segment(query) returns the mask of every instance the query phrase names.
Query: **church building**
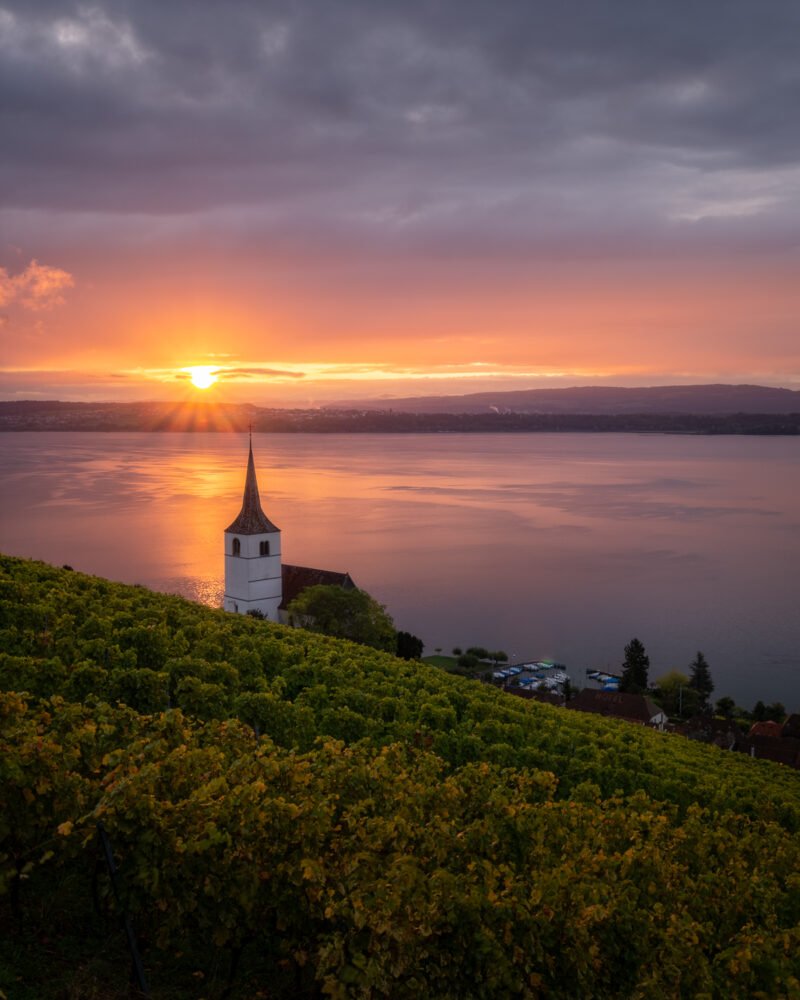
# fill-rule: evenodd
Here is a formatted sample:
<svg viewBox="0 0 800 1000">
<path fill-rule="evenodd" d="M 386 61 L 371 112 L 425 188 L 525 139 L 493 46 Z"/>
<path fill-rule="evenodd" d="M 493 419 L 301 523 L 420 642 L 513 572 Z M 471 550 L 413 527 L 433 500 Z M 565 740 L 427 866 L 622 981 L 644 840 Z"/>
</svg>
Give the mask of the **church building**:
<svg viewBox="0 0 800 1000">
<path fill-rule="evenodd" d="M 292 600 L 308 587 L 320 584 L 341 586 L 345 589 L 355 589 L 355 584 L 349 574 L 281 563 L 281 532 L 264 513 L 261 505 L 256 475 L 251 438 L 242 507 L 237 517 L 224 532 L 225 590 L 223 606 L 225 610 L 243 614 L 255 610 L 271 621 L 286 623 L 288 619 L 287 609 Z"/>
</svg>

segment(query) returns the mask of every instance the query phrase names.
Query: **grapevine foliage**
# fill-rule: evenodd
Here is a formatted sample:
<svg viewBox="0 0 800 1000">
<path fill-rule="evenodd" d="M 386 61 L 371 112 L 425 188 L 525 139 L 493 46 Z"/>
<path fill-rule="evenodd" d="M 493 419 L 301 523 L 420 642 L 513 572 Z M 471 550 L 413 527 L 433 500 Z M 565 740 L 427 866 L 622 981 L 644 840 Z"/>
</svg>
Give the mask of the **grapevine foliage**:
<svg viewBox="0 0 800 1000">
<path fill-rule="evenodd" d="M 800 775 L 787 769 L 620 723 L 513 699 L 496 690 L 373 650 L 33 563 L 3 558 L 0 582 L 0 900 L 16 913 L 40 904 L 54 880 L 76 885 L 85 875 L 98 821 L 107 829 L 124 875 L 122 904 L 148 932 L 153 955 L 191 955 L 196 966 L 218 951 L 247 955 L 246 973 L 270 985 L 271 995 L 350 997 L 767 997 L 800 996 Z"/>
</svg>

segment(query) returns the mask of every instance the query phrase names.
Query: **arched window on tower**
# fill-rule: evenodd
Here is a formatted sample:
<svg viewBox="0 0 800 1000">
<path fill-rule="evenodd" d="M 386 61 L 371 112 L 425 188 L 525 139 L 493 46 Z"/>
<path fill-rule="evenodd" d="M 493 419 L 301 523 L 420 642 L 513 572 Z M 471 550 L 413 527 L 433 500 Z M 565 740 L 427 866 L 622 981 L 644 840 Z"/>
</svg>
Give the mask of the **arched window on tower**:
<svg viewBox="0 0 800 1000">
<path fill-rule="evenodd" d="M 260 541 L 260 556 L 267 556 L 270 554 L 269 547 L 269 541 Z"/>
<path fill-rule="evenodd" d="M 241 543 L 238 538 L 234 538 L 232 545 L 232 552 L 233 556 L 240 556 L 241 552 Z"/>
</svg>

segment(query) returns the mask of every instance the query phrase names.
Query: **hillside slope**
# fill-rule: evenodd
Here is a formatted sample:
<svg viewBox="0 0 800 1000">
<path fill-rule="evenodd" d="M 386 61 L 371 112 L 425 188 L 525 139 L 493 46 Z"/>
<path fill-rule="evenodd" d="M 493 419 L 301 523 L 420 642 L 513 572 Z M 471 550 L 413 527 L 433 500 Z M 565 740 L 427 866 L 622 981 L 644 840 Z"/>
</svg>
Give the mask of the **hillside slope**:
<svg viewBox="0 0 800 1000">
<path fill-rule="evenodd" d="M 102 874 L 90 875 L 98 820 L 105 825 L 122 868 L 124 902 L 143 935 L 154 996 L 197 996 L 197 975 L 205 980 L 204 995 L 291 997 L 594 997 L 795 996 L 800 986 L 800 775 L 788 769 L 618 723 L 510 698 L 491 688 L 367 649 L 28 561 L 4 558 L 0 562 L 0 769 L 0 888 L 3 913 L 0 988 L 24 998 L 66 995 L 63 970 L 56 975 L 41 942 L 42 926 L 52 943 L 54 917 L 80 931 L 70 968 L 87 972 L 87 947 L 113 932 L 89 908 L 92 885 L 106 915 L 118 910 Z M 24 963 L 40 979 L 21 992 L 14 964 Z"/>
<path fill-rule="evenodd" d="M 417 413 L 484 413 L 495 410 L 519 413 L 616 415 L 633 414 L 676 414 L 719 415 L 743 413 L 758 414 L 786 414 L 800 412 L 800 390 L 754 385 L 709 384 L 635 387 L 609 386 L 587 386 L 491 391 L 445 396 L 425 396 L 354 401 L 338 404 L 344 407 Z"/>
</svg>

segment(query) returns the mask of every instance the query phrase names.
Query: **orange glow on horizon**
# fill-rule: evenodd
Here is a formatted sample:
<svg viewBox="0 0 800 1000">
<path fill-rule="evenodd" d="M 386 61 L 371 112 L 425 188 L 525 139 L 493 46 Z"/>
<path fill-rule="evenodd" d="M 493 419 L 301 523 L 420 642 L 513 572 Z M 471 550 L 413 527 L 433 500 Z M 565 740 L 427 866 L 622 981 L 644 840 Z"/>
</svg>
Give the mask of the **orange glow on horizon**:
<svg viewBox="0 0 800 1000">
<path fill-rule="evenodd" d="M 726 382 L 796 385 L 798 376 L 796 270 L 781 261 L 667 261 L 654 273 L 647 262 L 552 262 L 500 271 L 460 260 L 431 283 L 413 261 L 404 275 L 370 272 L 370 295 L 348 271 L 337 286 L 334 309 L 323 277 L 309 270 L 305 286 L 265 289 L 244 266 L 234 281 L 222 266 L 212 282 L 199 262 L 197 280 L 183 298 L 143 264 L 133 296 L 129 282 L 110 274 L 94 289 L 78 287 L 56 310 L 36 313 L 17 309 L 0 318 L 5 351 L 0 368 L 0 390 L 6 398 L 132 399 L 310 406 L 369 398 L 456 394 L 607 382 L 623 385 Z M 99 265 L 92 260 L 69 262 L 76 274 L 88 274 Z M 206 362 L 185 366 L 186 359 Z"/>
</svg>

